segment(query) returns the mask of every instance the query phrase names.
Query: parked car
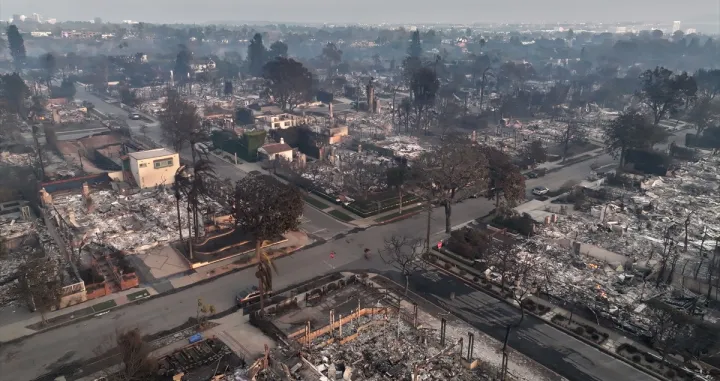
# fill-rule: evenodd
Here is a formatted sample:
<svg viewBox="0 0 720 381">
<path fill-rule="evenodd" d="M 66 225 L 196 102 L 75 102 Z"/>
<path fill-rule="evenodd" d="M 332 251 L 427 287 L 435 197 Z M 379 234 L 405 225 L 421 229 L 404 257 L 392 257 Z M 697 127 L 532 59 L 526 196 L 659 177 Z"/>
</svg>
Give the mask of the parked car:
<svg viewBox="0 0 720 381">
<path fill-rule="evenodd" d="M 139 120 L 141 119 L 141 115 L 137 113 L 132 113 L 129 115 L 129 119 L 134 120 Z"/>
<path fill-rule="evenodd" d="M 542 186 L 538 186 L 532 189 L 532 194 L 538 196 L 542 196 L 548 193 L 549 191 L 550 190 L 546 187 Z"/>
<path fill-rule="evenodd" d="M 260 292 L 257 286 L 252 286 L 238 292 L 236 296 L 236 304 L 241 308 L 253 303 L 260 301 Z M 269 297 L 272 293 L 272 291 L 266 291 L 264 296 Z"/>
</svg>

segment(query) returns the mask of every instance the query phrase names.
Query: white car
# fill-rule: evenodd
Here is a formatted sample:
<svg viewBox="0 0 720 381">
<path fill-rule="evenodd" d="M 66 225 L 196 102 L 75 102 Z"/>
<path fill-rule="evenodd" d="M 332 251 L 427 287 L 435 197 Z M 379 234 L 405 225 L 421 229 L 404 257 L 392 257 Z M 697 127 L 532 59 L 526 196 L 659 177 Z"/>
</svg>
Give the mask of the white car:
<svg viewBox="0 0 720 381">
<path fill-rule="evenodd" d="M 550 191 L 549 190 L 547 187 L 541 186 L 539 186 L 532 189 L 532 194 L 537 196 L 541 196 L 546 194 Z"/>
</svg>

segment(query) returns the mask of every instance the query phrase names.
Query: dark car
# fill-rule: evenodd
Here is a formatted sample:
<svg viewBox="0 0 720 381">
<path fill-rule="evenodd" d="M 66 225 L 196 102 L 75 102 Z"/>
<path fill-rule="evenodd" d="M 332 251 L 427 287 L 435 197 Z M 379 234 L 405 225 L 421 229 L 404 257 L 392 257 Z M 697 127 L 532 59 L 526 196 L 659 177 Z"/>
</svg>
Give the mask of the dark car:
<svg viewBox="0 0 720 381">
<path fill-rule="evenodd" d="M 260 299 L 260 292 L 257 286 L 253 286 L 242 290 L 236 295 L 236 304 L 241 308 L 259 301 Z M 267 298 L 273 291 L 266 291 L 265 295 Z"/>
</svg>

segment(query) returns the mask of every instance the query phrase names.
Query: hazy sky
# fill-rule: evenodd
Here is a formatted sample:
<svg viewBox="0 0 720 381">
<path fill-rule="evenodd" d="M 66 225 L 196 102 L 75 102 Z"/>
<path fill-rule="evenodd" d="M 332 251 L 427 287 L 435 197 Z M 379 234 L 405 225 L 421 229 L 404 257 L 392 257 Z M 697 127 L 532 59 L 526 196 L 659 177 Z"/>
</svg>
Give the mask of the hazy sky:
<svg viewBox="0 0 720 381">
<path fill-rule="evenodd" d="M 45 18 L 56 18 L 60 20 L 89 20 L 96 16 L 108 21 L 132 20 L 165 23 L 183 22 L 234 21 L 322 22 L 394 23 L 455 22 L 459 23 L 484 22 L 629 21 L 667 21 L 669 25 L 674 20 L 689 22 L 698 21 L 718 23 L 718 0 L 527 0 L 289 0 L 42 0 L 0 0 L 0 18 L 7 19 L 13 14 L 26 14 L 39 13 Z"/>
</svg>

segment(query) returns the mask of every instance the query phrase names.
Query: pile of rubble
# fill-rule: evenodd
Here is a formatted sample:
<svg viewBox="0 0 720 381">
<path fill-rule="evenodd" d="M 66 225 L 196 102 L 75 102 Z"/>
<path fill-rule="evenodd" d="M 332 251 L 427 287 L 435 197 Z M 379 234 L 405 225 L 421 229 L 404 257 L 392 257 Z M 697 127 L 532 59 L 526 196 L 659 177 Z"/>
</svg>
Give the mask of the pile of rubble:
<svg viewBox="0 0 720 381">
<path fill-rule="evenodd" d="M 52 258 L 57 261 L 65 262 L 61 255 L 59 250 L 54 241 L 43 224 L 38 221 L 30 221 L 4 220 L 0 222 L 0 237 L 6 239 L 21 234 L 24 238 L 17 248 L 13 248 L 7 251 L 6 256 L 0 256 L 0 306 L 2 306 L 17 302 L 19 294 L 18 291 L 19 283 L 17 282 L 18 272 L 21 266 L 29 256 L 41 251 Z M 65 275 L 65 279 L 69 280 L 73 278 L 69 272 Z"/>
<path fill-rule="evenodd" d="M 330 336 L 324 335 L 313 340 L 313 349 L 305 352 L 308 360 L 324 376 L 333 379 L 333 374 L 349 373 L 364 380 L 409 379 L 413 372 L 422 380 L 497 380 L 502 357 L 499 342 L 461 321 L 446 322 L 445 343 L 441 345 L 441 321 L 423 310 L 418 310 L 418 329 L 404 320 L 382 315 L 372 315 L 356 319 L 345 326 L 343 334 L 339 337 L 335 331 L 336 340 L 326 345 Z M 508 362 L 509 380 L 549 380 L 555 375 L 528 359 L 511 351 Z M 473 333 L 471 357 L 479 362 L 479 366 L 471 369 L 467 358 L 468 332 Z M 341 344 L 337 337 L 347 338 L 356 334 L 356 338 Z"/>
<path fill-rule="evenodd" d="M 582 193 L 589 213 L 574 209 L 571 203 L 564 207 L 565 215 L 561 216 L 556 223 L 545 226 L 540 235 L 545 253 L 542 257 L 542 267 L 552 274 L 552 280 L 548 286 L 551 295 L 567 300 L 575 300 L 615 319 L 628 320 L 643 327 L 647 321 L 644 302 L 657 296 L 682 299 L 695 280 L 702 282 L 711 277 L 713 259 L 720 227 L 717 222 L 720 203 L 720 173 L 718 169 L 720 158 L 710 157 L 695 163 L 685 163 L 668 177 L 646 179 L 640 182 L 640 189 L 601 186 L 596 189 L 585 189 Z"/>
<path fill-rule="evenodd" d="M 375 143 L 378 146 L 392 150 L 396 156 L 403 157 L 410 159 L 414 159 L 416 158 L 429 149 L 421 145 L 417 137 L 401 135 L 397 135 L 395 136 L 388 137 L 383 141 Z"/>
<path fill-rule="evenodd" d="M 308 361 L 316 365 L 317 370 L 331 379 L 338 373 L 346 373 L 346 367 L 353 368 L 349 373 L 358 374 L 365 380 L 406 379 L 415 371 L 423 380 L 480 380 L 491 379 L 483 376 L 482 372 L 470 370 L 460 362 L 458 354 L 459 346 L 453 350 L 443 351 L 438 342 L 427 338 L 428 331 L 414 329 L 403 321 L 399 323 L 386 321 L 380 316 L 375 316 L 370 319 L 378 322 L 373 329 L 361 330 L 357 338 L 344 344 L 335 342 L 318 350 L 309 352 Z M 358 319 L 359 326 L 365 326 L 370 322 Z M 352 326 L 348 326 L 346 330 L 347 335 L 353 334 Z M 324 338 L 317 338 L 316 343 L 322 342 Z"/>
<path fill-rule="evenodd" d="M 0 152 L 0 166 L 31 166 L 35 164 L 36 158 L 35 154 L 29 153 L 13 153 L 6 151 L 2 151 L 4 152 Z"/>
<path fill-rule="evenodd" d="M 88 203 L 82 195 L 78 194 L 65 195 L 54 198 L 54 214 L 59 213 L 63 219 L 78 230 L 81 238 L 129 252 L 139 252 L 179 238 L 176 210 L 176 201 L 172 193 L 164 188 L 152 190 L 144 190 L 133 194 L 123 195 L 113 190 L 96 190 L 90 195 L 92 202 Z M 201 211 L 209 210 L 222 211 L 220 204 L 214 203 L 201 203 Z M 185 236 L 188 234 L 186 213 L 179 213 Z"/>
</svg>

